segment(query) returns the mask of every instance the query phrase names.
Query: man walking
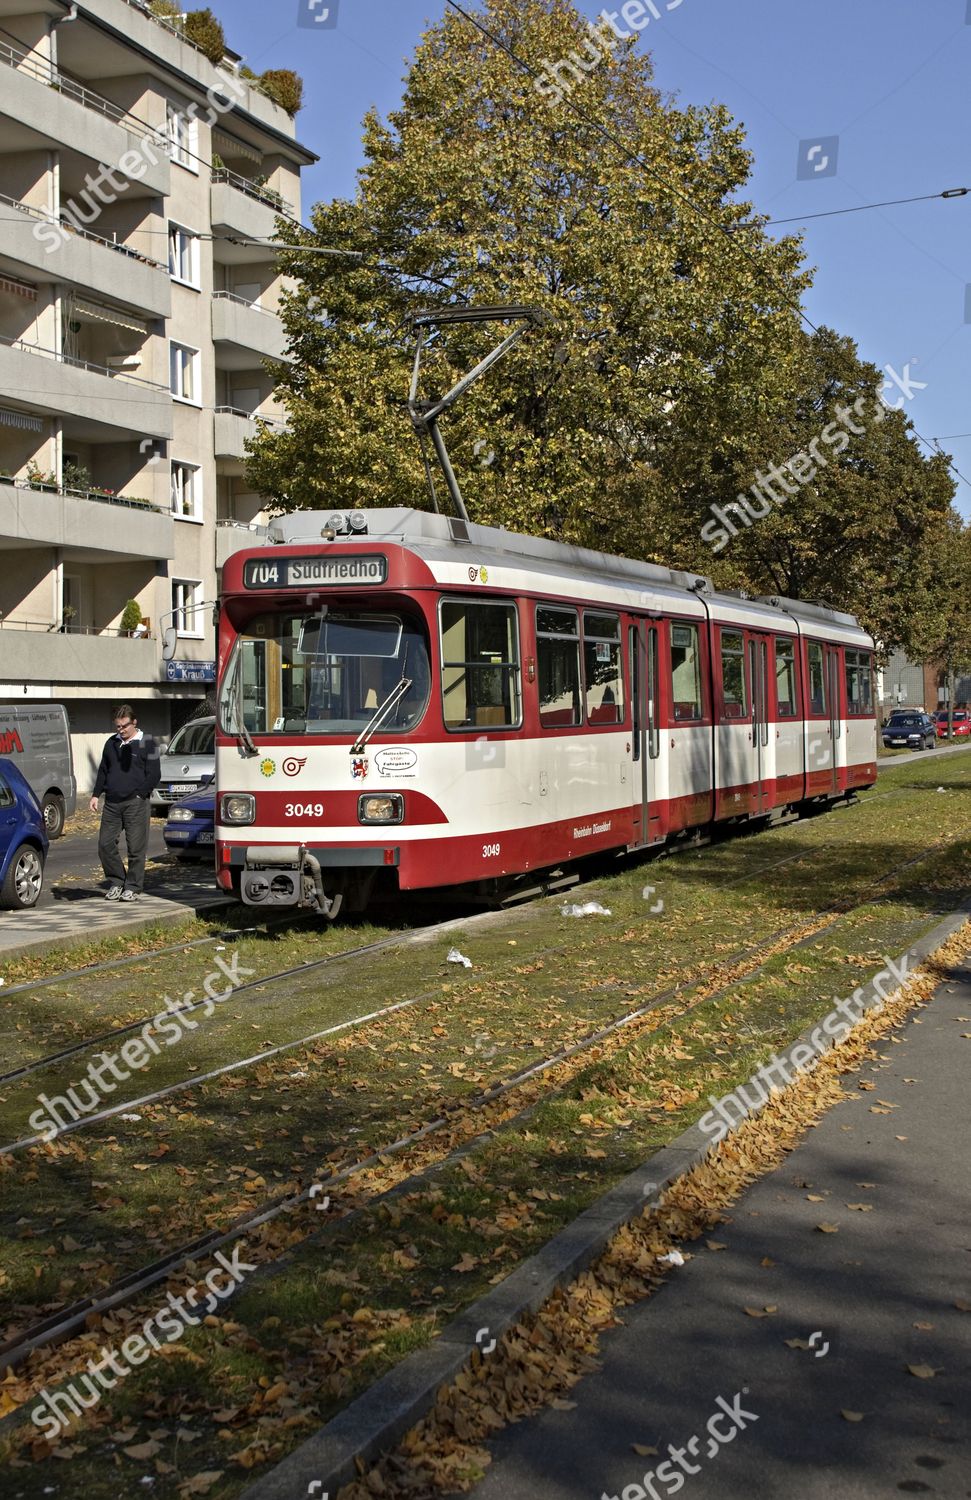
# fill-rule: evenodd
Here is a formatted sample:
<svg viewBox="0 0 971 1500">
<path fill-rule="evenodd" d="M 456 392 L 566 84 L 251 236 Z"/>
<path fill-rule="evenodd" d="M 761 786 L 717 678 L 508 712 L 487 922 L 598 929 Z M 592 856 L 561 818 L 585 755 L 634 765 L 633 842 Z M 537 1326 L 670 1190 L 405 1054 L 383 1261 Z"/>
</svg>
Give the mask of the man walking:
<svg viewBox="0 0 971 1500">
<path fill-rule="evenodd" d="M 144 868 L 150 822 L 150 793 L 160 780 L 159 752 L 153 739 L 139 730 L 132 706 L 123 703 L 112 712 L 116 731 L 105 743 L 90 804 L 91 811 L 97 811 L 100 794 L 105 796 L 99 839 L 99 855 L 109 886 L 105 894 L 107 900 L 133 901 L 141 894 L 144 882 Z M 119 842 L 122 831 L 125 835 L 128 859 L 127 875 L 119 853 Z"/>
</svg>

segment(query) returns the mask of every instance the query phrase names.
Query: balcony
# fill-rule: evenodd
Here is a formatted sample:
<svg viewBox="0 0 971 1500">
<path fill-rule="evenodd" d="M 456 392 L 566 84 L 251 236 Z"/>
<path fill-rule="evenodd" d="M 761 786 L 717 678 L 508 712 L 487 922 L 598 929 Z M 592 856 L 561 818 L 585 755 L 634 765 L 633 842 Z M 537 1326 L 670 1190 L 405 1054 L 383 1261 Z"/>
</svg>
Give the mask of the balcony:
<svg viewBox="0 0 971 1500">
<path fill-rule="evenodd" d="M 81 492 L 61 491 L 50 485 L 40 487 L 4 478 L 0 482 L 0 534 L 5 552 L 27 547 L 54 546 L 66 549 L 74 562 L 111 563 L 137 557 L 156 561 L 174 558 L 174 522 L 170 513 L 147 503 L 106 496 L 95 499 Z"/>
<path fill-rule="evenodd" d="M 293 218 L 293 207 L 275 193 L 225 168 L 213 169 L 210 202 L 212 229 L 216 237 L 230 234 L 241 238 L 268 241 L 274 236 L 276 219 L 279 214 Z M 214 257 L 221 263 L 250 263 L 268 259 L 272 254 L 270 247 L 233 245 L 218 238 L 213 243 Z"/>
<path fill-rule="evenodd" d="M 225 370 L 250 369 L 264 359 L 282 360 L 285 356 L 285 336 L 282 323 L 277 314 L 264 310 L 229 292 L 217 291 L 212 295 L 212 337 L 216 346 L 216 367 Z"/>
<path fill-rule="evenodd" d="M 31 271 L 35 279 L 63 282 L 97 292 L 133 307 L 150 316 L 164 318 L 171 316 L 171 283 L 167 268 L 152 258 L 84 229 L 76 231 L 65 225 L 61 244 L 54 246 L 51 242 L 57 229 L 44 211 L 0 193 L 0 205 L 17 209 L 23 218 L 4 213 L 6 222 L 1 253 Z M 38 223 L 48 226 L 40 239 L 35 233 Z"/>
<path fill-rule="evenodd" d="M 227 406 L 216 408 L 214 414 L 214 450 L 219 473 L 226 475 L 240 475 L 244 473 L 246 458 L 245 443 L 256 436 L 259 429 L 283 430 L 285 423 L 277 419 L 264 417 Z"/>
<path fill-rule="evenodd" d="M 261 546 L 265 541 L 268 534 L 268 527 L 255 523 L 248 524 L 229 520 L 218 520 L 216 524 L 216 556 L 215 561 L 217 569 L 221 569 L 229 557 L 240 550 Z"/>
<path fill-rule="evenodd" d="M 138 685 L 156 685 L 159 679 L 158 646 L 156 640 L 106 634 L 93 635 L 19 628 L 13 622 L 0 624 L 0 645 L 6 681 L 88 683 L 115 685 L 126 690 Z"/>
<path fill-rule="evenodd" d="M 47 60 L 0 40 L 2 79 L 0 90 L 0 115 L 18 123 L 18 147 L 22 149 L 24 129 L 39 143 L 54 149 L 81 150 L 96 162 L 116 165 L 127 152 L 135 152 L 146 169 L 139 180 L 130 179 L 133 191 L 139 194 L 168 195 L 171 165 L 162 145 L 145 127 L 130 119 L 120 107 L 87 89 L 52 66 Z"/>
<path fill-rule="evenodd" d="M 83 426 L 73 435 L 87 441 L 119 441 L 130 436 L 168 438 L 173 435 L 171 395 L 167 387 L 127 373 L 89 364 L 37 346 L 0 336 L 0 387 L 34 410 L 78 418 Z"/>
</svg>

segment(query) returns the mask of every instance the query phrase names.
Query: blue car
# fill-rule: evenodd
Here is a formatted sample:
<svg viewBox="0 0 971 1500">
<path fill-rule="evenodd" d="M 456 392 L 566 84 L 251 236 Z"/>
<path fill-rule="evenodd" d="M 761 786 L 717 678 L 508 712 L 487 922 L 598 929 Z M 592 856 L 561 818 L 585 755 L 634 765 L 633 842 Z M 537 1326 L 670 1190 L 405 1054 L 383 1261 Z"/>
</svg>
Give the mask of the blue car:
<svg viewBox="0 0 971 1500">
<path fill-rule="evenodd" d="M 0 907 L 17 910 L 29 909 L 37 903 L 43 886 L 43 874 L 48 848 L 48 841 L 42 809 L 35 794 L 15 764 L 7 758 L 0 758 Z"/>
<path fill-rule="evenodd" d="M 163 837 L 167 848 L 181 859 L 197 858 L 213 860 L 214 853 L 215 785 L 210 777 L 197 791 L 170 807 L 163 831 Z"/>
</svg>

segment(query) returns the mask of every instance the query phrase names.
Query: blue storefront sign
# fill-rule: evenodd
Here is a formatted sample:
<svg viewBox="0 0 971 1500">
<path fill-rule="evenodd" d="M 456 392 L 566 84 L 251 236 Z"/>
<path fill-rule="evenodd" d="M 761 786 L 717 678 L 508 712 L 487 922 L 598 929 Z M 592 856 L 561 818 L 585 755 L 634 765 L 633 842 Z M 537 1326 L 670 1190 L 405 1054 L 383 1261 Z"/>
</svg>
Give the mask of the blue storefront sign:
<svg viewBox="0 0 971 1500">
<path fill-rule="evenodd" d="M 174 660 L 165 663 L 165 681 L 172 682 L 208 683 L 216 681 L 216 664 L 214 660 L 208 661 L 182 661 Z"/>
</svg>

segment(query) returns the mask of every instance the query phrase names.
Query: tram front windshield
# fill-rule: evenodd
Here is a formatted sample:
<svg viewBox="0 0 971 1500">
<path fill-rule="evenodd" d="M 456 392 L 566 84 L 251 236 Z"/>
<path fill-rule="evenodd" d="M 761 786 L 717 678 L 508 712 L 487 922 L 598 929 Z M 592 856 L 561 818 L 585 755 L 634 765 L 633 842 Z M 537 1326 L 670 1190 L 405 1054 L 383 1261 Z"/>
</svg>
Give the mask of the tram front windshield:
<svg viewBox="0 0 971 1500">
<path fill-rule="evenodd" d="M 226 733 L 275 734 L 354 735 L 363 730 L 404 678 L 411 682 L 380 722 L 379 735 L 406 732 L 417 725 L 427 706 L 430 680 L 427 642 L 420 625 L 396 613 L 346 610 L 324 612 L 270 612 L 251 619 L 240 631 L 223 679 L 220 697 L 220 723 Z"/>
</svg>

